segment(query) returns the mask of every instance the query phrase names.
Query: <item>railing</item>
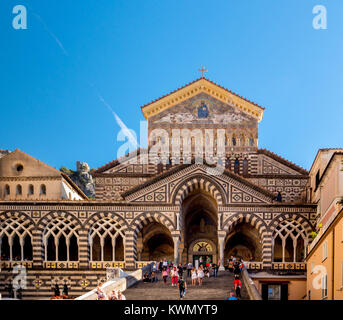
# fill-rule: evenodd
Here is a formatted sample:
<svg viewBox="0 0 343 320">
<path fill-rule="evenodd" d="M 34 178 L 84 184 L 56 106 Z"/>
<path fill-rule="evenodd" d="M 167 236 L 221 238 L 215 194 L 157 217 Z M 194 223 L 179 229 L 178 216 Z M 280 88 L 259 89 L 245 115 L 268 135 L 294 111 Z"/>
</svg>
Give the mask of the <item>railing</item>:
<svg viewBox="0 0 343 320">
<path fill-rule="evenodd" d="M 0 261 L 0 269 L 9 269 L 15 267 L 15 266 L 20 265 L 24 267 L 29 269 L 33 267 L 33 262 L 31 261 Z"/>
<path fill-rule="evenodd" d="M 263 270 L 263 262 L 244 262 L 244 264 L 247 270 Z"/>
<path fill-rule="evenodd" d="M 247 270 L 245 266 L 242 270 L 242 279 L 245 286 L 247 290 L 250 300 L 262 300 L 261 294 L 260 294 L 255 285 L 255 284 L 252 279 L 251 279 Z"/>
<path fill-rule="evenodd" d="M 47 261 L 43 263 L 44 268 L 49 269 L 78 269 L 79 267 L 79 262 L 77 261 Z"/>
<path fill-rule="evenodd" d="M 306 271 L 306 263 L 302 262 L 273 262 L 272 265 L 272 269 L 275 270 L 295 271 L 297 270 L 300 271 Z"/>
<path fill-rule="evenodd" d="M 90 269 L 98 269 L 115 268 L 119 268 L 124 269 L 125 267 L 125 262 L 123 261 L 114 261 L 116 262 L 108 261 L 90 261 L 89 264 Z"/>
<path fill-rule="evenodd" d="M 135 263 L 136 269 L 139 269 L 144 267 L 150 264 L 155 263 L 156 263 L 156 267 L 157 267 L 157 263 L 154 261 L 136 261 Z"/>
<path fill-rule="evenodd" d="M 120 278 L 108 281 L 102 285 L 102 289 L 104 293 L 108 296 L 113 290 L 119 290 L 122 292 L 136 283 L 142 279 L 145 272 L 150 272 L 153 264 L 149 264 L 133 272 L 128 273 L 124 273 L 122 277 Z M 97 300 L 96 288 L 84 294 L 74 300 Z"/>
</svg>

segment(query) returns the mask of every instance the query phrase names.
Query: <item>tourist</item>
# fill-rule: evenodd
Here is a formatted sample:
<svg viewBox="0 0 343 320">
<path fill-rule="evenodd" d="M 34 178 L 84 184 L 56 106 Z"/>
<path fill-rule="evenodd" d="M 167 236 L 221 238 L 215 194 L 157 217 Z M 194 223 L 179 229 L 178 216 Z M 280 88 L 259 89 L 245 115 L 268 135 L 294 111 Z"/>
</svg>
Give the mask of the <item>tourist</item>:
<svg viewBox="0 0 343 320">
<path fill-rule="evenodd" d="M 241 272 L 240 265 L 241 264 L 237 261 L 235 261 L 233 268 L 234 269 L 233 272 L 235 276 L 239 276 Z"/>
<path fill-rule="evenodd" d="M 178 281 L 178 287 L 180 295 L 180 300 L 182 300 L 186 293 L 187 285 L 187 284 L 184 280 L 182 276 L 181 275 Z"/>
<path fill-rule="evenodd" d="M 118 290 L 118 300 L 126 300 L 126 299 L 125 295 L 122 294 L 120 290 Z"/>
<path fill-rule="evenodd" d="M 54 289 L 54 295 L 57 296 L 55 297 L 60 296 L 60 291 L 59 286 L 56 282 Z"/>
<path fill-rule="evenodd" d="M 152 270 L 152 272 L 157 272 L 157 268 L 156 263 L 153 263 Z"/>
<path fill-rule="evenodd" d="M 151 279 L 148 272 L 146 272 L 143 276 L 143 282 L 147 283 L 152 281 L 151 280 Z"/>
<path fill-rule="evenodd" d="M 187 265 L 187 277 L 191 277 L 191 272 L 193 268 L 192 262 L 191 264 L 190 261 Z"/>
<path fill-rule="evenodd" d="M 162 271 L 162 275 L 163 279 L 165 285 L 167 285 L 168 272 L 166 267 L 164 267 Z"/>
<path fill-rule="evenodd" d="M 165 257 L 162 264 L 162 268 L 163 267 L 167 269 L 168 267 L 168 262 Z"/>
<path fill-rule="evenodd" d="M 229 259 L 228 266 L 229 271 L 232 272 L 233 272 L 233 268 L 234 264 L 233 256 L 232 255 Z"/>
<path fill-rule="evenodd" d="M 198 282 L 199 286 L 201 286 L 203 281 L 204 275 L 204 273 L 202 265 L 200 265 L 198 269 Z"/>
<path fill-rule="evenodd" d="M 162 272 L 163 266 L 163 262 L 161 259 L 158 266 L 159 272 Z"/>
<path fill-rule="evenodd" d="M 173 267 L 171 270 L 170 275 L 171 273 L 172 282 L 172 286 L 177 286 L 178 278 L 178 272 L 176 267 Z"/>
<path fill-rule="evenodd" d="M 63 289 L 63 296 L 64 294 L 67 298 L 68 296 L 68 288 L 67 284 L 64 284 Z"/>
<path fill-rule="evenodd" d="M 151 277 L 151 282 L 153 283 L 158 281 L 157 276 L 155 272 L 152 272 Z"/>
<path fill-rule="evenodd" d="M 237 299 L 239 298 L 235 297 L 234 292 L 231 291 L 228 299 L 226 300 L 239 300 Z"/>
<path fill-rule="evenodd" d="M 195 286 L 196 284 L 196 282 L 198 278 L 197 271 L 195 267 L 193 267 L 192 271 L 191 269 L 191 273 L 192 285 Z"/>
<path fill-rule="evenodd" d="M 234 287 L 236 294 L 237 297 L 240 298 L 241 298 L 241 284 L 242 286 L 241 281 L 239 278 L 240 277 L 236 277 L 234 281 Z"/>
<path fill-rule="evenodd" d="M 216 277 L 217 277 L 218 271 L 218 265 L 216 263 L 212 263 L 213 276 Z"/>
<path fill-rule="evenodd" d="M 109 300 L 118 300 L 117 294 L 115 290 L 114 290 L 110 293 L 109 298 Z"/>
<path fill-rule="evenodd" d="M 179 277 L 183 277 L 183 267 L 181 263 L 180 263 L 177 269 Z"/>
<path fill-rule="evenodd" d="M 95 291 L 97 295 L 97 300 L 106 300 L 106 296 L 102 289 L 102 283 L 99 283 L 97 287 L 96 286 L 96 291 Z"/>
<path fill-rule="evenodd" d="M 209 256 L 206 256 L 206 265 L 208 269 L 210 267 L 211 259 Z"/>
<path fill-rule="evenodd" d="M 206 265 L 204 269 L 204 276 L 207 276 L 209 279 L 210 275 L 210 272 L 208 266 Z"/>
</svg>

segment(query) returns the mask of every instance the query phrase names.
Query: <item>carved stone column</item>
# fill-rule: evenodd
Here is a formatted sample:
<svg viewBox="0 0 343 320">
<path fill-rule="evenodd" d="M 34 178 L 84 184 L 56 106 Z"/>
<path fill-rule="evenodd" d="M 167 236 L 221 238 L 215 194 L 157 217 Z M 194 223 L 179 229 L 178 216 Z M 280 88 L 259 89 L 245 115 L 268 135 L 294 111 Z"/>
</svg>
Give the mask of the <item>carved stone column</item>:
<svg viewBox="0 0 343 320">
<path fill-rule="evenodd" d="M 219 255 L 220 265 L 219 270 L 221 271 L 225 270 L 224 263 L 224 254 L 225 238 L 226 234 L 225 231 L 218 231 L 218 237 Z"/>
</svg>

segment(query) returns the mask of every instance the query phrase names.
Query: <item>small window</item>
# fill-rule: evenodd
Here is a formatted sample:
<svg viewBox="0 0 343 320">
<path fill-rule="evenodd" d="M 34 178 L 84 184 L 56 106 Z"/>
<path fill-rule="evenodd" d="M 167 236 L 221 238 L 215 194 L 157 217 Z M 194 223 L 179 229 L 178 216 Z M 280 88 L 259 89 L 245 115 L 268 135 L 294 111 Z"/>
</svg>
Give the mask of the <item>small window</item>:
<svg viewBox="0 0 343 320">
<path fill-rule="evenodd" d="M 247 176 L 249 173 L 249 168 L 248 161 L 249 160 L 245 159 L 243 161 L 243 175 Z"/>
<path fill-rule="evenodd" d="M 320 171 L 319 169 L 315 177 L 315 188 L 316 190 L 318 186 L 320 181 Z"/>
<path fill-rule="evenodd" d="M 237 142 L 235 136 L 233 136 L 232 139 L 232 145 L 235 146 L 236 146 Z"/>
<path fill-rule="evenodd" d="M 249 144 L 250 146 L 254 146 L 254 140 L 251 136 L 251 138 L 249 138 Z"/>
<path fill-rule="evenodd" d="M 327 239 L 323 244 L 323 260 L 322 258 L 323 262 L 327 257 L 327 245 L 328 247 Z"/>
<path fill-rule="evenodd" d="M 240 164 L 238 159 L 236 159 L 234 163 L 234 173 L 239 174 L 240 168 L 239 169 Z"/>
<path fill-rule="evenodd" d="M 31 183 L 28 188 L 28 195 L 33 195 L 34 193 L 34 187 Z"/>
<path fill-rule="evenodd" d="M 23 165 L 21 164 L 17 164 L 16 167 L 17 172 L 22 172 L 23 170 Z"/>
<path fill-rule="evenodd" d="M 21 185 L 17 185 L 16 190 L 16 194 L 18 195 L 22 195 L 22 186 Z"/>
<path fill-rule="evenodd" d="M 43 183 L 40 188 L 40 194 L 42 195 L 46 195 L 46 187 Z"/>
<path fill-rule="evenodd" d="M 327 298 L 327 276 L 326 274 L 322 276 L 321 281 L 322 296 L 323 300 L 325 298 Z"/>
<path fill-rule="evenodd" d="M 11 186 L 7 185 L 5 187 L 5 195 L 10 195 L 10 187 Z"/>
<path fill-rule="evenodd" d="M 245 146 L 245 137 L 243 134 L 240 139 L 240 144 L 241 146 Z"/>
</svg>

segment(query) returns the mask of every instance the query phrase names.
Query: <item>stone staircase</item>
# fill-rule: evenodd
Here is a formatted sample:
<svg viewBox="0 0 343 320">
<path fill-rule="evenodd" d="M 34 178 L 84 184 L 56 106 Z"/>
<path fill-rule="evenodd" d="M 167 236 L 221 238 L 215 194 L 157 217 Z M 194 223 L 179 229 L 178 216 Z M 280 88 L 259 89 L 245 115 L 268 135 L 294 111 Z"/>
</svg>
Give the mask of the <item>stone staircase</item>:
<svg viewBox="0 0 343 320">
<path fill-rule="evenodd" d="M 205 277 L 202 286 L 197 285 L 192 287 L 191 283 L 191 279 L 186 277 L 187 285 L 187 291 L 184 300 L 226 300 L 230 291 L 233 291 L 233 287 L 234 279 L 233 274 L 228 271 L 220 271 L 217 278 L 211 277 L 209 278 Z M 171 287 L 171 279 L 169 276 L 165 287 L 160 273 L 158 273 L 158 282 L 154 283 L 145 283 L 140 281 L 125 291 L 124 294 L 128 300 L 179 300 L 179 292 L 177 287 Z M 249 300 L 249 296 L 242 280 L 242 286 L 241 290 L 242 300 Z"/>
</svg>

